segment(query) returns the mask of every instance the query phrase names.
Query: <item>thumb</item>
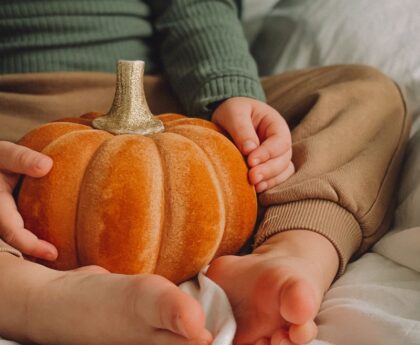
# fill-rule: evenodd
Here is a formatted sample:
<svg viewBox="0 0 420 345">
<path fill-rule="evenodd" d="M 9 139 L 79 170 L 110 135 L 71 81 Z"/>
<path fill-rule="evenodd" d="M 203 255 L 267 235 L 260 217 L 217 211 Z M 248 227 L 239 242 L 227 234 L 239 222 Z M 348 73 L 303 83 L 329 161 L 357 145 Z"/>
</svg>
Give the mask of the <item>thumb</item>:
<svg viewBox="0 0 420 345">
<path fill-rule="evenodd" d="M 46 175 L 50 170 L 53 164 L 53 162 L 51 158 L 43 154 L 20 145 L 4 141 L 0 141 L 0 169 L 10 171 L 8 172 L 23 174 L 35 177 L 40 177 Z"/>
</svg>

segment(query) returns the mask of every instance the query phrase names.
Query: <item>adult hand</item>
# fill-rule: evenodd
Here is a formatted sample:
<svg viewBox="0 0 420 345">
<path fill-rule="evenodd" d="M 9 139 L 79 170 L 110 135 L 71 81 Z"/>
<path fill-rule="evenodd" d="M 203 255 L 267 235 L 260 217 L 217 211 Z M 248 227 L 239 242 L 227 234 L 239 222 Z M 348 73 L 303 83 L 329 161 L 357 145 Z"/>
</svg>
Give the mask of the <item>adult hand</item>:
<svg viewBox="0 0 420 345">
<path fill-rule="evenodd" d="M 24 223 L 22 218 L 18 211 L 15 201 L 12 194 L 18 180 L 20 174 L 22 174 L 37 178 L 44 176 L 49 172 L 52 167 L 53 163 L 52 159 L 47 156 L 20 145 L 4 141 L 0 141 L 0 238 L 16 249 L 27 255 L 41 259 L 48 260 L 55 260 L 57 257 L 57 249 L 51 244 L 45 241 L 39 239 L 30 231 L 24 227 Z"/>
</svg>

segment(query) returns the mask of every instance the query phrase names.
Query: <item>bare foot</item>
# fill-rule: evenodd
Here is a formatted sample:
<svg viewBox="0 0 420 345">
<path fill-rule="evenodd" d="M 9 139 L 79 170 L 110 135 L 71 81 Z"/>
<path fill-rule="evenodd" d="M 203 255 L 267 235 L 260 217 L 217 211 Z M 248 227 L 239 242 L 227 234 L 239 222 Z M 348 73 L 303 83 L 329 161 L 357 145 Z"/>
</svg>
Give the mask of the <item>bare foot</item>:
<svg viewBox="0 0 420 345">
<path fill-rule="evenodd" d="M 14 258 L 12 255 L 2 253 L 0 257 L 0 270 L 2 278 L 0 282 L 0 309 L 7 318 L 0 318 L 0 334 L 11 339 L 33 342 L 45 345 L 52 344 L 67 344 L 100 345 L 104 344 L 145 345 L 199 345 L 210 344 L 212 339 L 210 334 L 205 328 L 204 315 L 198 303 L 164 278 L 154 275 L 127 276 L 108 273 L 100 268 L 93 267 L 71 272 L 60 272 L 51 270 L 36 264 Z"/>
<path fill-rule="evenodd" d="M 250 255 L 240 257 L 236 256 L 224 256 L 213 261 L 209 268 L 207 275 L 224 289 L 232 306 L 238 326 L 234 341 L 234 345 L 272 345 L 305 344 L 316 338 L 317 330 L 314 319 L 319 309 L 324 292 L 328 289 L 336 274 L 338 266 L 338 257 L 336 251 L 330 242 L 322 236 L 313 232 L 300 230 L 281 233 L 272 237 Z"/>
</svg>

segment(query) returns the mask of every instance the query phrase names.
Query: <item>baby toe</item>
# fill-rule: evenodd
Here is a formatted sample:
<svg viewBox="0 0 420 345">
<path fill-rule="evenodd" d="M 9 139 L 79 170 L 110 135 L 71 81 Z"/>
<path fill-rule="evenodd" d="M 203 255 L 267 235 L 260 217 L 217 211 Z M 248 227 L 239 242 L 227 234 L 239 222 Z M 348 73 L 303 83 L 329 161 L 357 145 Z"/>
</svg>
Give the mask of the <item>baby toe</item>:
<svg viewBox="0 0 420 345">
<path fill-rule="evenodd" d="M 302 325 L 291 325 L 289 331 L 289 336 L 292 341 L 297 344 L 307 344 L 316 338 L 318 329 L 314 321 L 310 321 Z"/>
<path fill-rule="evenodd" d="M 305 281 L 301 279 L 288 281 L 282 290 L 280 297 L 280 314 L 289 323 L 297 325 L 302 325 L 309 321 L 313 320 L 315 318 L 317 310 L 317 306 L 315 297 L 315 293 L 312 287 Z"/>
<path fill-rule="evenodd" d="M 287 332 L 284 330 L 278 330 L 272 335 L 270 345 L 286 345 L 288 341 L 288 332 Z"/>
</svg>

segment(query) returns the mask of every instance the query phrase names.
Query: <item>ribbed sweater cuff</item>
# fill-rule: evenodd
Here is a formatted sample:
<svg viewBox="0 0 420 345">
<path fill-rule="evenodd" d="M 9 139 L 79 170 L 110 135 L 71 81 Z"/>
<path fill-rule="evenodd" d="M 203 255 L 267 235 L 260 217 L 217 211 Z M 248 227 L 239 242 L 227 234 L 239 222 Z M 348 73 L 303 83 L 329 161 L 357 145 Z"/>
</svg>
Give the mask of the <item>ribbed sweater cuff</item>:
<svg viewBox="0 0 420 345">
<path fill-rule="evenodd" d="M 362 238 L 362 232 L 359 224 L 352 214 L 337 204 L 333 202 L 322 200 L 304 200 L 281 205 L 271 206 L 266 212 L 255 239 L 255 246 L 259 246 L 270 237 L 281 232 L 293 230 L 310 230 L 325 236 L 334 246 L 337 251 L 339 258 L 339 264 L 338 277 L 343 273 L 348 262 L 353 254 L 359 248 Z"/>
<path fill-rule="evenodd" d="M 6 243 L 4 241 L 0 240 L 0 253 L 5 252 L 12 254 L 18 257 L 23 257 L 21 253 L 17 250 L 13 248 Z"/>
<path fill-rule="evenodd" d="M 198 115 L 209 118 L 211 114 L 211 109 L 208 108 L 209 105 L 215 102 L 227 99 L 233 97 L 247 97 L 263 101 L 265 101 L 266 97 L 260 82 L 261 81 L 250 78 L 241 76 L 225 76 L 213 79 L 201 86 L 196 94 L 184 98 L 188 100 L 190 98 L 190 102 L 187 101 L 188 109 L 189 114 Z"/>
</svg>

